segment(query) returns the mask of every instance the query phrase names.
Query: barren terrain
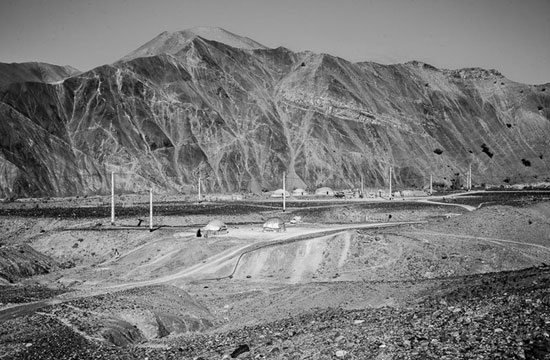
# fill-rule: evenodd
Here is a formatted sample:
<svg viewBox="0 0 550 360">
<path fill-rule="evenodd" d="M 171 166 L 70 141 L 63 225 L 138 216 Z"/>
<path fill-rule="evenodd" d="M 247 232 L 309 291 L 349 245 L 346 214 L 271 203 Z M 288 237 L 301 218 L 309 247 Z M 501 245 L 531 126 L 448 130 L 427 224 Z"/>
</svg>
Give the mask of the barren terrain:
<svg viewBox="0 0 550 360">
<path fill-rule="evenodd" d="M 550 356 L 550 320 L 548 282 L 550 274 L 550 194 L 544 192 L 498 193 L 472 192 L 467 194 L 407 200 L 311 199 L 288 201 L 284 212 L 280 200 L 194 201 L 169 196 L 156 198 L 152 225 L 149 221 L 147 196 L 127 195 L 118 196 L 115 222 L 111 225 L 109 199 L 101 197 L 20 200 L 0 205 L 0 349 L 0 359 L 63 359 L 68 358 L 159 359 L 218 359 L 224 356 L 243 358 L 344 358 L 348 359 L 431 358 L 543 358 Z M 228 225 L 228 234 L 197 238 L 197 230 L 213 219 L 220 219 Z M 285 232 L 263 232 L 262 222 L 275 215 L 286 221 Z M 289 223 L 297 215 L 302 221 Z"/>
<path fill-rule="evenodd" d="M 470 170 L 476 186 L 550 182 L 550 146 L 550 84 L 528 85 L 510 80 L 496 70 L 473 68 L 446 70 L 418 61 L 388 65 L 371 62 L 351 62 L 340 57 L 308 51 L 292 51 L 283 47 L 267 48 L 251 39 L 216 28 L 199 27 L 182 31 L 164 32 L 114 63 L 102 65 L 81 73 L 47 64 L 0 64 L 0 148 L 0 197 L 14 198 L 105 194 L 111 189 L 111 173 L 116 173 L 115 191 L 134 193 L 154 187 L 159 192 L 190 194 L 195 192 L 198 181 L 208 193 L 260 193 L 279 188 L 282 172 L 286 172 L 286 185 L 289 190 L 301 188 L 313 193 L 318 185 L 335 189 L 357 188 L 362 181 L 376 188 L 388 187 L 389 168 L 394 185 L 411 189 L 426 188 L 431 174 L 437 187 L 461 188 Z"/>
</svg>

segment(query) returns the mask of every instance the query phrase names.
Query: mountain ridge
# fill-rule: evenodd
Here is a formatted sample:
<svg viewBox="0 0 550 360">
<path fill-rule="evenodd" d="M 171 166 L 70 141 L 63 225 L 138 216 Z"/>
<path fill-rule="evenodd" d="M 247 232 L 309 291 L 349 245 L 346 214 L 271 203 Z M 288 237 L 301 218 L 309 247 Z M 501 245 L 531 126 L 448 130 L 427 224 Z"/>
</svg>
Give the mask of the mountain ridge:
<svg viewBox="0 0 550 360">
<path fill-rule="evenodd" d="M 36 82 L 53 83 L 61 81 L 66 78 L 81 73 L 81 71 L 69 65 L 62 66 L 39 62 L 9 63 L 4 63 L 0 62 L 0 87 L 6 87 L 13 83 L 30 82 Z"/>
<path fill-rule="evenodd" d="M 163 32 L 134 51 L 124 56 L 116 62 L 124 62 L 138 57 L 159 55 L 163 53 L 174 54 L 180 51 L 193 40 L 198 37 L 206 40 L 219 42 L 232 47 L 246 50 L 261 49 L 267 49 L 265 46 L 247 37 L 240 36 L 218 27 L 206 27 L 196 27 L 180 31 L 171 32 L 165 31 Z"/>
<path fill-rule="evenodd" d="M 282 173 L 286 171 L 288 188 L 328 186 L 339 188 L 357 187 L 362 177 L 369 188 L 387 186 L 389 167 L 394 168 L 392 181 L 396 187 L 425 187 L 431 174 L 437 182 L 453 185 L 462 182 L 471 163 L 476 185 L 540 181 L 550 178 L 550 170 L 544 160 L 550 156 L 549 88 L 512 82 L 493 70 L 445 71 L 421 62 L 387 65 L 365 62 L 355 63 L 327 54 L 317 54 L 307 51 L 296 53 L 283 47 L 242 49 L 196 36 L 162 52 L 153 38 L 151 52 L 157 55 L 126 57 L 112 64 L 101 66 L 53 85 L 27 84 L 10 87 L 0 93 L 0 114 L 11 120 L 0 125 L 1 142 L 0 173 L 4 195 L 14 193 L 22 196 L 106 193 L 110 188 L 110 172 L 117 171 L 119 191 L 139 191 L 154 186 L 160 191 L 194 193 L 199 176 L 205 191 L 224 192 L 246 191 L 259 192 L 280 187 Z M 135 51 L 149 51 L 145 45 Z M 65 139 L 56 146 L 55 138 Z"/>
</svg>

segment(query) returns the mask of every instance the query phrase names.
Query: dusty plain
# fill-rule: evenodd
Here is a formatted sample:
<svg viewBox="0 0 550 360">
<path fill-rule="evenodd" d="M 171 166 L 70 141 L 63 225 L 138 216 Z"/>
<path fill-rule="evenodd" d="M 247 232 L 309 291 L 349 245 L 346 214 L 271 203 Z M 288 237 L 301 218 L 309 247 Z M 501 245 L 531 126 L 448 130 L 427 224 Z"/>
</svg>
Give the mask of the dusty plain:
<svg viewBox="0 0 550 360">
<path fill-rule="evenodd" d="M 115 223 L 111 223 L 109 197 L 46 199 L 24 199 L 0 204 L 0 359 L 219 359 L 223 358 L 322 359 L 437 359 L 480 358 L 550 359 L 550 192 L 526 191 L 521 192 L 475 192 L 418 199 L 392 200 L 315 198 L 289 199 L 283 212 L 281 199 L 256 199 L 199 201 L 171 196 L 154 196 L 153 221 L 150 225 L 147 194 L 116 196 Z M 196 231 L 215 218 L 227 223 L 228 234 L 197 238 Z M 262 223 L 273 215 L 286 220 L 285 232 L 263 232 Z M 302 221 L 289 223 L 297 215 Z"/>
</svg>

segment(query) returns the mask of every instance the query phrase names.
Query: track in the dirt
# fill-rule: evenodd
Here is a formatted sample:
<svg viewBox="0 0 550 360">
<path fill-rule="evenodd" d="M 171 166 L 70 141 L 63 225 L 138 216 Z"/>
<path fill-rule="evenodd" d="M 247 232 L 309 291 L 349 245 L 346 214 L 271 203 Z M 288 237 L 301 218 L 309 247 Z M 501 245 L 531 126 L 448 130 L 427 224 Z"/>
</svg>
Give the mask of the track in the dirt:
<svg viewBox="0 0 550 360">
<path fill-rule="evenodd" d="M 337 229 L 316 232 L 280 240 L 274 240 L 264 243 L 249 245 L 228 255 L 228 260 L 237 257 L 232 273 L 222 277 L 201 279 L 205 281 L 214 280 L 219 280 L 232 277 L 236 270 L 242 257 L 247 254 L 256 251 L 270 247 L 285 245 L 292 243 L 329 235 L 333 235 L 344 231 L 398 226 L 403 225 L 417 224 L 423 222 L 396 222 L 392 223 L 369 224 L 358 226 L 352 226 L 348 228 L 341 227 Z M 17 305 L 6 309 L 0 310 L 0 323 L 20 316 L 32 314 L 40 309 L 51 305 L 73 300 L 80 296 L 64 298 L 63 300 L 55 299 L 45 300 Z M 184 271 L 171 275 L 156 279 L 118 285 L 106 287 L 95 292 L 96 295 L 103 292 L 114 291 L 135 287 L 152 285 L 154 284 L 165 283 L 187 275 Z M 221 259 L 216 259 L 213 261 L 218 261 Z"/>
<path fill-rule="evenodd" d="M 425 223 L 425 221 L 412 221 L 410 222 L 396 222 L 355 225 L 338 226 L 338 228 L 324 231 L 317 231 L 307 234 L 281 239 L 277 239 L 266 242 L 246 245 L 238 249 L 234 249 L 229 253 L 220 258 L 218 254 L 213 257 L 210 262 L 203 263 L 192 266 L 177 273 L 151 280 L 140 281 L 131 283 L 114 285 L 104 288 L 104 290 L 117 290 L 131 287 L 151 285 L 161 283 L 165 283 L 189 276 L 193 274 L 199 273 L 209 266 L 225 261 L 237 258 L 236 264 L 234 265 L 234 269 L 231 273 L 224 276 L 209 278 L 204 278 L 200 280 L 217 280 L 229 278 L 234 274 L 241 258 L 248 253 L 275 246 L 279 246 L 323 236 L 331 235 L 350 230 L 374 229 L 378 228 Z"/>
<path fill-rule="evenodd" d="M 232 272 L 225 276 L 203 279 L 204 280 L 219 280 L 227 278 L 232 278 L 237 270 L 241 260 L 244 256 L 253 252 L 265 249 L 271 247 L 288 245 L 297 242 L 338 234 L 346 231 L 389 227 L 426 223 L 422 221 L 416 221 L 414 222 L 402 222 L 388 223 L 372 224 L 360 226 L 353 226 L 353 227 L 330 230 L 302 235 L 283 240 L 276 240 L 251 246 L 251 248 L 242 252 L 237 259 Z"/>
</svg>

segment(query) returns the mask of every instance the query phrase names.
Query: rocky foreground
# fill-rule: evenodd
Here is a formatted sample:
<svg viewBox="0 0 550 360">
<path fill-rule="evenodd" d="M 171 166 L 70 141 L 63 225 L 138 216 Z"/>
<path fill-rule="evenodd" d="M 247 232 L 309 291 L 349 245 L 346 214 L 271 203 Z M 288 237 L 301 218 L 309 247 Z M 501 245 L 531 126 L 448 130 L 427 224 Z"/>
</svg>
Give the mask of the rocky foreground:
<svg viewBox="0 0 550 360">
<path fill-rule="evenodd" d="M 229 358 L 250 359 L 465 359 L 550 359 L 550 267 L 544 265 L 519 271 L 504 272 L 447 279 L 425 280 L 438 283 L 436 292 L 426 292 L 404 306 L 353 310 L 331 309 L 315 310 L 290 318 L 227 332 L 213 332 L 175 337 L 169 336 L 153 342 L 121 347 L 112 345 L 104 339 L 91 338 L 79 329 L 67 326 L 54 315 L 61 309 L 55 306 L 43 308 L 32 314 L 3 322 L 0 328 L 0 359 L 213 359 Z M 5 303 L 9 290 L 5 288 L 0 292 Z"/>
</svg>

